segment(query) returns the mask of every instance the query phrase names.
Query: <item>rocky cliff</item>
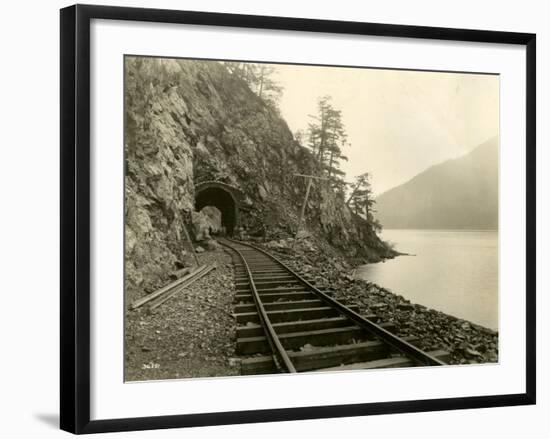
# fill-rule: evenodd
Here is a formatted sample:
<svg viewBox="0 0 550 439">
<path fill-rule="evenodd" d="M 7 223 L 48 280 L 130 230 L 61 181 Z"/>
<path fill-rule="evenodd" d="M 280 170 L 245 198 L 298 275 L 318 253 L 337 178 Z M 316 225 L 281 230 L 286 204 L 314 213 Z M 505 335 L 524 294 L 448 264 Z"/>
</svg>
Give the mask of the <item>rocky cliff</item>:
<svg viewBox="0 0 550 439">
<path fill-rule="evenodd" d="M 297 143 L 278 111 L 257 97 L 242 80 L 229 73 L 221 63 L 213 62 L 135 57 L 127 57 L 125 61 L 125 176 L 126 298 L 130 300 L 152 290 L 167 280 L 171 272 L 189 263 L 181 225 L 201 222 L 200 214 L 194 213 L 196 183 L 207 181 L 219 181 L 240 189 L 245 195 L 248 209 L 241 221 L 251 233 L 259 229 L 269 237 L 291 236 L 296 230 L 299 212 L 307 183 L 293 173 L 319 173 L 316 162 L 308 151 Z M 316 183 L 313 187 L 306 211 L 305 227 L 319 241 L 349 257 L 376 260 L 392 254 L 359 217 L 354 217 L 341 200 L 324 184 Z"/>
</svg>

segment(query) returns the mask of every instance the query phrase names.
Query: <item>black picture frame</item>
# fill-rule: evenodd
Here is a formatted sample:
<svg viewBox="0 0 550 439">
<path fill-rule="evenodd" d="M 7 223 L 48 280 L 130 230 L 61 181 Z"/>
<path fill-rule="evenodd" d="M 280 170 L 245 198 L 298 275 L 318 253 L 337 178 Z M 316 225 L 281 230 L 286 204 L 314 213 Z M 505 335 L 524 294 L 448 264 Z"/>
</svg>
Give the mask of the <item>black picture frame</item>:
<svg viewBox="0 0 550 439">
<path fill-rule="evenodd" d="M 535 300 L 536 230 L 535 146 L 536 142 L 536 34 L 351 22 L 167 10 L 101 6 L 75 5 L 60 10 L 60 63 L 61 107 L 60 115 L 61 217 L 61 249 L 60 296 L 61 317 L 60 424 L 62 429 L 74 433 L 90 433 L 292 420 L 461 409 L 536 404 Z M 90 23 L 92 19 L 123 20 L 296 31 L 474 42 L 521 45 L 526 47 L 526 145 L 527 149 L 526 248 L 526 393 L 502 395 L 291 408 L 215 413 L 188 414 L 120 419 L 90 420 L 90 132 Z"/>
</svg>

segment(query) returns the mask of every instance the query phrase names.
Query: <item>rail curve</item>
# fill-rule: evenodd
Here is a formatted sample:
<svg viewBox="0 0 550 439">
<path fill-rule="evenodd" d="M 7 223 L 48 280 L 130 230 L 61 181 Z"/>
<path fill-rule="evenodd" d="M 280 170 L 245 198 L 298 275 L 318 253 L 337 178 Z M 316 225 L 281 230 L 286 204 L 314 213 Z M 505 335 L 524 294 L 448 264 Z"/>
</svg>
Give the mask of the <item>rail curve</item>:
<svg viewBox="0 0 550 439">
<path fill-rule="evenodd" d="M 392 333 L 392 324 L 376 322 L 377 316 L 362 316 L 355 307 L 345 305 L 330 296 L 268 252 L 249 243 L 223 238 L 219 242 L 233 253 L 235 268 L 235 315 L 237 322 L 237 354 L 242 355 L 241 370 L 243 374 L 288 373 L 311 371 L 366 369 L 391 367 L 438 366 L 447 364 L 441 359 L 449 357 L 446 351 L 425 352 L 414 345 L 418 340 L 413 337 L 402 338 Z"/>
</svg>

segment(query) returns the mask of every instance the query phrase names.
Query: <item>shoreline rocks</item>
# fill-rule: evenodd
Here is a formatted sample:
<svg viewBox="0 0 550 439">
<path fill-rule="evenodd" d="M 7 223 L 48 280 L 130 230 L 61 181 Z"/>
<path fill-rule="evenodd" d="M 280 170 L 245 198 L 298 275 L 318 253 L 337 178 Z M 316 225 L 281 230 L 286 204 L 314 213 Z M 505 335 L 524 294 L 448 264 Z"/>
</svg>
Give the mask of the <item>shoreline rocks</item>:
<svg viewBox="0 0 550 439">
<path fill-rule="evenodd" d="M 450 364 L 473 364 L 498 362 L 498 332 L 419 304 L 412 303 L 404 297 L 376 284 L 361 279 L 357 279 L 350 275 L 352 267 L 344 258 L 336 254 L 327 253 L 312 240 L 298 240 L 293 250 L 279 240 L 275 244 L 268 242 L 263 245 L 265 249 L 280 259 L 291 268 L 307 278 L 314 281 L 316 286 L 338 300 L 349 305 L 358 305 L 361 315 L 376 314 L 380 321 L 394 323 L 397 336 L 417 336 L 421 341 L 421 348 L 427 351 L 441 349 L 448 351 L 451 355 Z"/>
</svg>

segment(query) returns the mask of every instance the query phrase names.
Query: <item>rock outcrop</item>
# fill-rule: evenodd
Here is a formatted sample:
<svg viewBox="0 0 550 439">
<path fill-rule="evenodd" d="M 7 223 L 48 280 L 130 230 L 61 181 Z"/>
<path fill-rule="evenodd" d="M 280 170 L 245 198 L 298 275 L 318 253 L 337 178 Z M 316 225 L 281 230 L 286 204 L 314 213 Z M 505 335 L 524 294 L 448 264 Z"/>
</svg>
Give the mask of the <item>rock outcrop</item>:
<svg viewBox="0 0 550 439">
<path fill-rule="evenodd" d="M 172 59 L 127 57 L 125 63 L 125 144 L 126 284 L 127 298 L 137 297 L 159 286 L 176 269 L 190 263 L 182 226 L 202 223 L 194 212 L 195 198 L 195 185 L 204 181 L 218 181 L 237 187 L 245 194 L 250 205 L 241 222 L 251 234 L 263 232 L 270 237 L 288 237 L 295 233 L 306 186 L 305 180 L 292 174 L 321 172 L 309 151 L 297 143 L 278 111 L 254 94 L 245 82 L 231 74 L 221 63 Z M 376 260 L 392 254 L 361 218 L 354 216 L 332 190 L 321 183 L 315 183 L 307 206 L 305 226 L 319 240 L 349 257 Z M 200 234 L 190 226 L 194 238 L 201 238 Z"/>
</svg>

